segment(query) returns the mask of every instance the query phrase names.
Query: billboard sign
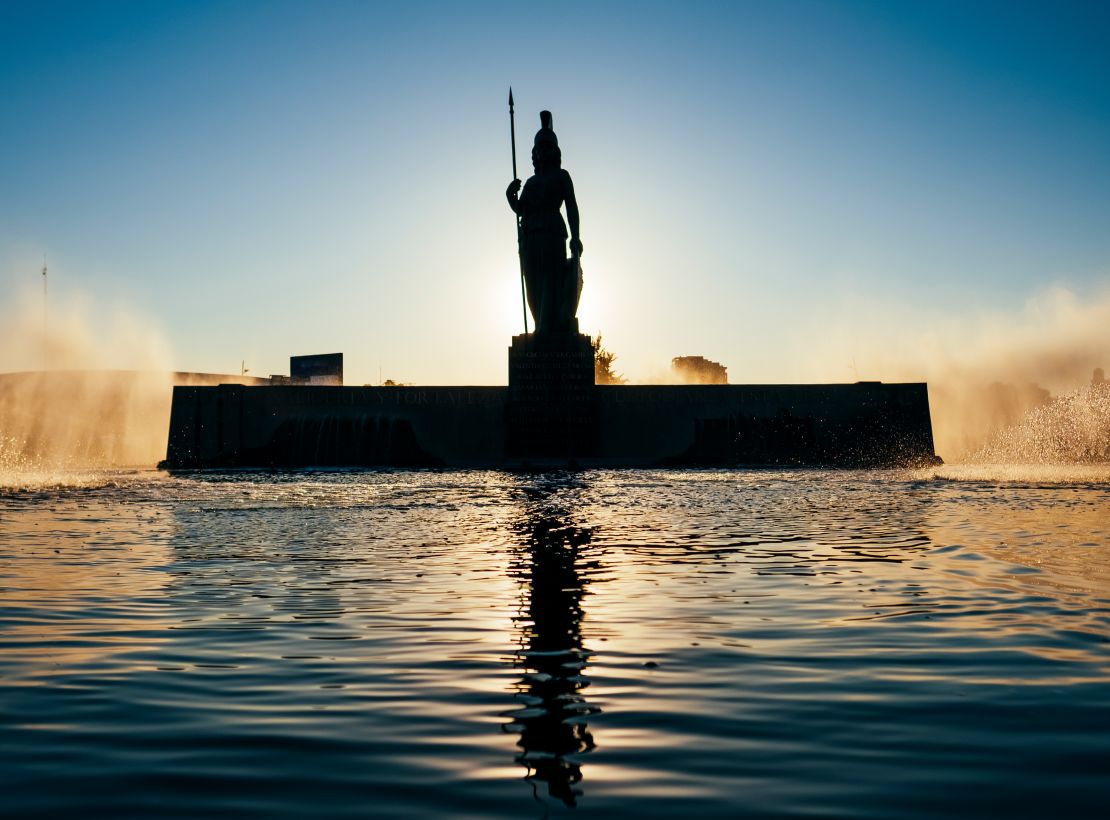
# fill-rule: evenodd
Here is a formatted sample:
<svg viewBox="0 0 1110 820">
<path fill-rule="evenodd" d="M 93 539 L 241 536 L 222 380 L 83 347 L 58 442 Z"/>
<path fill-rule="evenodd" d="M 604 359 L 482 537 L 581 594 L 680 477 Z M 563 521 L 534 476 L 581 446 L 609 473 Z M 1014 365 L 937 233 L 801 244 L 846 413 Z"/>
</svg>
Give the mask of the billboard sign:
<svg viewBox="0 0 1110 820">
<path fill-rule="evenodd" d="M 343 386 L 343 354 L 339 353 L 296 356 L 290 357 L 290 378 L 295 382 L 313 384 Z"/>
</svg>

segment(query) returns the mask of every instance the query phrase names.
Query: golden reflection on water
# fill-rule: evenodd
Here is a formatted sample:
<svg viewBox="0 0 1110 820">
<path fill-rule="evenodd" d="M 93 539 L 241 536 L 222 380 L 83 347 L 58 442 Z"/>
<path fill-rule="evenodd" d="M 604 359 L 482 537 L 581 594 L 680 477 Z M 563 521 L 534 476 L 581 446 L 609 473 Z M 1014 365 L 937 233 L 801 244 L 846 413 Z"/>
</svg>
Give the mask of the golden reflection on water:
<svg viewBox="0 0 1110 820">
<path fill-rule="evenodd" d="M 938 769 L 952 761 L 918 754 L 922 737 L 946 747 L 975 742 L 983 760 L 1012 743 L 1010 697 L 1061 712 L 1107 680 L 1110 540 L 1107 487 L 927 480 L 913 473 L 626 471 L 531 475 L 428 473 L 228 475 L 146 480 L 125 492 L 79 490 L 0 500 L 0 599 L 4 680 L 41 693 L 46 676 L 72 674 L 116 707 L 97 728 L 117 732 L 126 759 L 129 720 L 137 742 L 184 725 L 174 742 L 208 760 L 226 745 L 228 770 L 253 771 L 264 788 L 274 785 L 270 740 L 289 742 L 289 772 L 384 787 L 413 783 L 508 797 L 500 816 L 529 815 L 526 789 L 551 812 L 713 796 L 715 806 L 777 806 L 791 817 L 817 805 L 796 800 L 799 785 L 820 789 L 832 806 L 846 779 L 865 791 L 891 772 L 876 761 L 893 758 Z M 979 740 L 963 733 L 981 705 L 994 706 L 996 723 Z M 303 774 L 300 742 L 311 737 L 328 740 Z M 48 726 L 86 730 L 74 710 Z M 172 756 L 161 758 L 161 774 L 180 773 Z M 739 778 L 750 784 L 741 800 L 731 790 Z M 8 689 L 33 706 L 44 700 Z"/>
<path fill-rule="evenodd" d="M 1092 502 L 1087 492 L 1073 493 L 1064 488 L 1052 490 L 1052 503 L 1043 503 L 1038 489 L 1011 490 L 1013 502 L 999 505 L 995 488 L 981 488 L 930 506 L 927 523 L 930 540 L 952 552 L 957 560 L 950 568 L 960 572 L 973 582 L 980 577 L 989 586 L 1002 585 L 1027 589 L 1041 587 L 1074 603 L 1080 603 L 1080 596 L 1110 597 L 1110 552 L 1105 548 L 1110 542 L 1110 510 L 1105 503 Z M 976 558 L 988 563 L 978 566 Z"/>
<path fill-rule="evenodd" d="M 44 504 L 28 499 L 15 511 L 7 509 L 1 521 L 4 537 L 0 541 L 0 606 L 10 613 L 1 641 L 8 665 L 21 664 L 21 678 L 0 677 L 0 682 L 10 684 L 67 670 L 111 665 L 117 671 L 129 670 L 125 657 L 164 644 L 166 632 L 172 625 L 163 608 L 162 595 L 167 585 L 167 576 L 158 570 L 170 557 L 163 539 L 173 525 L 165 511 L 155 507 L 116 506 L 69 501 Z"/>
</svg>

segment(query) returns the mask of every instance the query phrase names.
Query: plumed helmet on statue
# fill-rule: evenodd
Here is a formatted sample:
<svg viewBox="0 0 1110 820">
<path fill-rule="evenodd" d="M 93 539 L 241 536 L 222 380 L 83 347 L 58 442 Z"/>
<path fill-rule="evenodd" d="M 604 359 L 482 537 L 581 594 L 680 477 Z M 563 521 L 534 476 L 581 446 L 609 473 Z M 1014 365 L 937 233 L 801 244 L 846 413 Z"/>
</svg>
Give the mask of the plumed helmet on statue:
<svg viewBox="0 0 1110 820">
<path fill-rule="evenodd" d="M 540 146 L 544 142 L 558 147 L 558 142 L 557 137 L 552 127 L 552 116 L 551 111 L 540 111 L 541 126 L 540 130 L 536 133 L 534 141 L 534 147 Z"/>
<path fill-rule="evenodd" d="M 542 111 L 540 115 L 541 121 L 541 129 L 536 133 L 532 155 L 533 163 L 538 172 L 541 168 L 561 168 L 561 153 L 556 135 L 552 128 L 552 114 L 548 111 Z"/>
</svg>

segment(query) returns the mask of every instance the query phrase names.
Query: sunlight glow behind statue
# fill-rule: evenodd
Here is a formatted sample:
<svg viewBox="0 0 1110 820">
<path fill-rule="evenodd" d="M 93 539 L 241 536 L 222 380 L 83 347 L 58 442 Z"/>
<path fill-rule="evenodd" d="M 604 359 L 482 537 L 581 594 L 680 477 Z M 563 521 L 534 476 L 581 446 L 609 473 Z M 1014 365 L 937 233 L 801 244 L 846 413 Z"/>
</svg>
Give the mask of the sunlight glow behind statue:
<svg viewBox="0 0 1110 820">
<path fill-rule="evenodd" d="M 561 154 L 549 111 L 541 111 L 541 128 L 535 135 L 532 159 L 535 172 L 521 188 L 521 180 L 513 179 L 506 191 L 509 205 L 519 218 L 519 247 L 523 277 L 526 284 L 528 306 L 534 320 L 537 334 L 578 333 L 576 316 L 582 287 L 581 257 L 582 251 L 579 230 L 579 215 L 571 176 L 561 166 Z M 567 258 L 567 228 L 559 209 L 565 204 L 570 231 L 570 259 Z"/>
</svg>

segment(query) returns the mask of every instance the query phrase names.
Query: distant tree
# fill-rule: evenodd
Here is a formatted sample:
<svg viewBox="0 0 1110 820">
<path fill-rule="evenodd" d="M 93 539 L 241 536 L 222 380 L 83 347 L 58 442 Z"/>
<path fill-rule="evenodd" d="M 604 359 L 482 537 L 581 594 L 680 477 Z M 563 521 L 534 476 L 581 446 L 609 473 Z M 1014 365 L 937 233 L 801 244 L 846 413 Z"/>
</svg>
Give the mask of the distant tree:
<svg viewBox="0 0 1110 820">
<path fill-rule="evenodd" d="M 595 373 L 595 383 L 601 385 L 618 385 L 627 383 L 627 379 L 613 370 L 613 363 L 617 357 L 602 346 L 602 337 L 600 333 L 595 337 L 591 338 L 594 353 Z"/>
<path fill-rule="evenodd" d="M 672 373 L 679 384 L 727 384 L 727 368 L 719 363 L 708 360 L 701 356 L 681 356 L 672 359 Z"/>
</svg>

